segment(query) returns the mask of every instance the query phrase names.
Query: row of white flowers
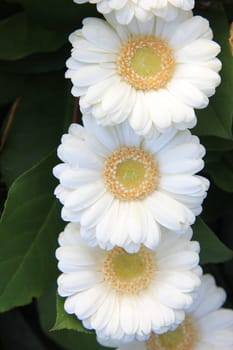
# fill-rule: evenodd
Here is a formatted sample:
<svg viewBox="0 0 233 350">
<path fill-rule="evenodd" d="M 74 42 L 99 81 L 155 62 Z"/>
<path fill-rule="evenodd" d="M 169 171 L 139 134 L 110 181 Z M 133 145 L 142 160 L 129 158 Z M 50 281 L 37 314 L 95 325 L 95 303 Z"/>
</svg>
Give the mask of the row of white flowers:
<svg viewBox="0 0 233 350">
<path fill-rule="evenodd" d="M 64 162 L 54 167 L 54 174 L 60 181 L 54 193 L 62 204 L 62 219 L 69 222 L 59 237 L 59 247 L 56 252 L 58 266 L 62 273 L 58 280 L 58 294 L 66 299 L 64 306 L 67 313 L 76 315 L 87 329 L 94 329 L 101 344 L 125 350 L 231 350 L 233 345 L 233 311 L 221 308 L 225 299 L 225 292 L 216 286 L 213 278 L 209 275 L 202 276 L 202 270 L 199 264 L 199 242 L 191 241 L 192 231 L 191 226 L 202 210 L 202 204 L 209 186 L 209 181 L 196 173 L 203 169 L 205 150 L 198 140 L 188 129 L 196 124 L 195 108 L 205 108 L 219 83 L 221 63 L 216 57 L 220 50 L 219 45 L 212 40 L 213 34 L 206 19 L 192 14 L 194 0 L 91 0 L 106 19 L 86 18 L 83 22 L 83 27 L 70 35 L 70 41 L 73 47 L 71 56 L 67 61 L 66 77 L 73 82 L 72 94 L 80 99 L 80 107 L 83 114 L 83 126 L 72 124 L 58 147 L 58 157 Z M 80 4 L 87 0 L 74 0 Z"/>
</svg>

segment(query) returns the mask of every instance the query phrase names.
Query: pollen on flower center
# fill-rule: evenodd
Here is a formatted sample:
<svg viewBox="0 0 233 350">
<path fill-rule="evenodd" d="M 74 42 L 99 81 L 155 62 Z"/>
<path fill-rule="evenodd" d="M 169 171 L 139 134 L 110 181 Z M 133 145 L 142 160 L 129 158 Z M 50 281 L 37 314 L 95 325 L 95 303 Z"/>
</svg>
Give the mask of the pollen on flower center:
<svg viewBox="0 0 233 350">
<path fill-rule="evenodd" d="M 139 36 L 129 39 L 121 49 L 117 63 L 118 72 L 125 81 L 137 89 L 141 90 L 158 89 L 163 87 L 168 83 L 172 76 L 175 65 L 175 61 L 172 49 L 167 44 L 165 40 L 156 37 L 152 35 L 147 35 L 143 36 Z"/>
<path fill-rule="evenodd" d="M 196 336 L 196 332 L 192 322 L 190 318 L 186 317 L 185 321 L 174 331 L 170 331 L 161 335 L 152 334 L 150 338 L 146 342 L 146 346 L 147 350 L 193 350 L 194 348 Z"/>
<path fill-rule="evenodd" d="M 158 182 L 158 168 L 155 162 L 153 155 L 148 152 L 138 148 L 124 146 L 126 147 L 121 147 L 111 154 L 106 160 L 104 172 L 104 177 L 106 185 L 110 192 L 118 198 L 122 200 L 136 200 L 144 198 L 154 190 Z"/>
<path fill-rule="evenodd" d="M 117 291 L 125 293 L 136 293 L 143 289 L 147 287 L 150 282 L 152 276 L 154 272 L 154 260 L 152 256 L 152 252 L 148 249 L 146 247 L 142 246 L 139 252 L 130 254 L 126 252 L 122 247 L 116 247 L 108 252 L 103 264 L 103 269 L 105 280 L 111 284 Z"/>
</svg>

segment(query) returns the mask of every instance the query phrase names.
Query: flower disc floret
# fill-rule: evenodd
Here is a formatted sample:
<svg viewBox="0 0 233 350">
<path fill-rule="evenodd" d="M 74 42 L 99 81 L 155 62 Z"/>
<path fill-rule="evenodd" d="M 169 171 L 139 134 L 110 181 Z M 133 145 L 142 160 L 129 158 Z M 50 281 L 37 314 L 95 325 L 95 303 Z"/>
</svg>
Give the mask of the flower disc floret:
<svg viewBox="0 0 233 350">
<path fill-rule="evenodd" d="M 124 293 L 128 293 L 135 294 L 144 289 L 148 287 L 152 277 L 155 269 L 155 265 L 152 252 L 143 246 L 142 246 L 138 252 L 130 254 L 126 252 L 123 248 L 117 247 L 108 252 L 106 257 L 103 263 L 103 268 L 105 280 L 112 285 L 114 289 L 120 292 Z"/>
<path fill-rule="evenodd" d="M 170 331 L 161 335 L 157 335 L 153 333 L 150 337 L 145 343 L 146 350 L 192 350 L 196 340 L 196 330 L 193 323 L 187 315 L 185 319 L 181 325 L 176 328 L 176 330 Z"/>
<path fill-rule="evenodd" d="M 64 306 L 66 312 L 77 316 L 88 329 L 94 329 L 99 337 L 116 339 L 120 341 L 135 340 L 146 340 L 152 332 L 159 332 L 160 334 L 176 327 L 184 320 L 185 315 L 184 311 L 192 304 L 195 293 L 200 284 L 201 269 L 198 265 L 199 259 L 199 243 L 189 241 L 193 233 L 189 229 L 183 236 L 175 237 L 172 232 L 168 231 L 155 251 L 147 249 L 143 244 L 137 253 L 130 254 L 118 246 L 109 251 L 87 245 L 80 235 L 80 225 L 76 223 L 69 223 L 59 237 L 59 247 L 56 251 L 56 256 L 58 260 L 58 266 L 62 273 L 58 279 L 58 291 L 59 295 L 66 298 Z"/>
<path fill-rule="evenodd" d="M 135 200 L 144 198 L 154 191 L 158 182 L 158 168 L 155 161 L 155 157 L 145 150 L 134 147 L 123 146 L 118 149 L 108 157 L 107 157 L 104 169 L 104 180 L 109 191 L 117 198 L 121 200 Z"/>
<path fill-rule="evenodd" d="M 208 98 L 213 95 L 220 82 L 220 77 L 218 73 L 221 67 L 221 63 L 216 57 L 220 50 L 219 45 L 212 40 L 212 32 L 206 19 L 181 12 L 175 21 L 170 22 L 154 17 L 149 21 L 143 24 L 134 19 L 128 26 L 122 26 L 115 22 L 108 16 L 108 22 L 98 18 L 89 18 L 84 20 L 82 29 L 78 30 L 71 34 L 70 41 L 73 47 L 71 56 L 67 61 L 67 68 L 66 77 L 71 79 L 73 84 L 72 93 L 76 97 L 80 96 L 80 106 L 83 113 L 91 113 L 97 120 L 99 124 L 105 126 L 119 124 L 128 119 L 131 126 L 138 134 L 149 135 L 155 129 L 161 132 L 166 132 L 171 126 L 180 130 L 193 127 L 196 123 L 195 108 L 205 108 L 208 104 Z"/>
<path fill-rule="evenodd" d="M 233 311 L 221 307 L 225 301 L 226 297 L 226 293 L 223 289 L 216 286 L 214 279 L 211 275 L 205 275 L 201 277 L 201 285 L 198 291 L 197 296 L 193 304 L 186 312 L 185 320 L 175 329 L 163 334 L 158 334 L 152 333 L 146 341 L 142 342 L 134 341 L 130 343 L 130 339 L 126 339 L 129 343 L 125 344 L 109 337 L 99 338 L 99 342 L 104 345 L 112 347 L 113 346 L 119 350 L 199 350 L 231 350 L 233 347 Z"/>
<path fill-rule="evenodd" d="M 159 243 L 164 228 L 173 230 L 175 234 L 182 234 L 195 220 L 195 215 L 200 214 L 202 201 L 205 197 L 209 184 L 208 180 L 195 174 L 201 170 L 204 164 L 202 158 L 205 152 L 197 137 L 191 135 L 189 131 L 177 131 L 173 129 L 166 133 L 152 133 L 150 138 L 138 136 L 126 122 L 112 127 L 100 127 L 91 116 L 86 115 L 83 119 L 84 127 L 72 123 L 68 134 L 63 135 L 61 144 L 58 148 L 58 155 L 63 162 L 54 168 L 54 175 L 59 179 L 60 183 L 54 192 L 63 205 L 62 217 L 65 221 L 80 222 L 82 227 L 81 234 L 89 242 L 94 245 L 98 245 L 103 249 L 111 249 L 116 245 L 132 253 L 140 249 L 140 245 L 144 244 L 147 248 L 154 249 Z M 108 227 L 112 227 L 111 234 Z"/>
<path fill-rule="evenodd" d="M 152 35 L 146 36 L 131 37 L 121 49 L 117 63 L 118 72 L 122 79 L 137 90 L 144 90 L 159 89 L 165 86 L 171 79 L 175 65 L 175 60 L 172 51 L 164 40 L 159 39 Z"/>
<path fill-rule="evenodd" d="M 140 21 L 145 22 L 151 19 L 152 16 L 158 16 L 163 18 L 169 21 L 175 18 L 178 14 L 180 10 L 187 11 L 191 10 L 194 6 L 194 0 L 146 0 L 117 0 L 119 1 L 111 0 L 74 0 L 74 2 L 80 4 L 88 2 L 95 3 L 97 4 L 97 8 L 99 12 L 105 14 L 109 13 L 113 13 L 117 21 L 122 24 L 129 24 L 131 20 L 135 17 Z"/>
</svg>

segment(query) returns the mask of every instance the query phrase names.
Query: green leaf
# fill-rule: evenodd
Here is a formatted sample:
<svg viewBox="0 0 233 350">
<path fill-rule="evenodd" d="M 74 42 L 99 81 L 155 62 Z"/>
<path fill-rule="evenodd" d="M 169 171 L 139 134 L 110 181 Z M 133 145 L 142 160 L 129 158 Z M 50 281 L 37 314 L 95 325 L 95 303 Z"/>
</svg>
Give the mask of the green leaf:
<svg viewBox="0 0 233 350">
<path fill-rule="evenodd" d="M 199 216 L 193 226 L 194 235 L 193 239 L 198 241 L 201 247 L 200 258 L 201 264 L 212 263 L 218 263 L 223 262 L 229 260 L 233 257 L 233 251 L 224 245 L 214 233 L 204 222 Z"/>
<path fill-rule="evenodd" d="M 96 7 L 92 4 L 85 4 L 79 5 L 75 4 L 72 0 L 46 0 L 46 3 L 40 0 L 7 0 L 10 4 L 11 2 L 15 3 L 16 2 L 22 5 L 25 10 L 30 18 L 34 21 L 48 28 L 62 28 L 71 31 L 80 27 L 84 17 L 99 16 L 101 15 L 96 11 Z"/>
<path fill-rule="evenodd" d="M 218 187 L 227 192 L 233 192 L 233 151 L 229 151 L 231 152 L 226 152 L 222 154 L 221 158 L 214 162 L 207 164 L 206 169 L 212 180 Z"/>
<path fill-rule="evenodd" d="M 4 74 L 8 77 L 10 74 L 15 73 L 14 75 L 19 74 L 17 75 L 24 74 L 33 74 L 44 73 L 52 71 L 57 71 L 65 68 L 65 62 L 68 57 L 70 53 L 70 46 L 67 44 L 57 51 L 50 53 L 37 53 L 15 61 L 0 61 L 0 75 Z"/>
<path fill-rule="evenodd" d="M 0 87 L 0 104 L 10 103 L 11 102 L 15 100 L 21 94 L 23 94 L 26 80 L 27 78 L 25 75 L 21 74 L 17 74 L 1 72 L 0 77 L 1 82 Z"/>
<path fill-rule="evenodd" d="M 24 82 L 24 91 L 18 108 L 15 114 L 14 119 L 1 159 L 1 170 L 4 180 L 8 186 L 23 172 L 30 168 L 44 157 L 50 152 L 55 149 L 60 142 L 61 135 L 67 128 L 71 121 L 74 108 L 74 99 L 70 93 L 70 83 L 64 79 L 63 72 L 30 77 Z"/>
<path fill-rule="evenodd" d="M 37 300 L 38 310 L 40 320 L 42 328 L 46 335 L 58 344 L 63 348 L 67 350 L 85 350 L 89 349 L 92 350 L 96 350 L 107 349 L 98 344 L 95 337 L 94 332 L 88 333 L 83 333 L 79 331 L 69 330 L 56 330 L 50 329 L 53 327 L 54 321 L 56 317 L 56 284 L 53 284 L 50 289 L 49 287 L 40 299 Z"/>
<path fill-rule="evenodd" d="M 22 10 L 21 6 L 18 4 L 12 3 L 12 4 L 4 2 L 6 1 L 4 0 L 0 0 L 0 20 L 4 18 L 8 17 Z"/>
<path fill-rule="evenodd" d="M 205 137 L 200 137 L 201 142 L 205 147 L 207 151 L 207 152 L 212 151 L 225 151 L 232 150 L 233 148 L 233 140 L 229 140 L 218 137 L 210 136 L 203 136 Z"/>
<path fill-rule="evenodd" d="M 222 62 L 223 66 L 221 71 L 222 83 L 217 89 L 216 93 L 210 100 L 210 104 L 206 109 L 197 111 L 198 119 L 198 124 L 193 130 L 194 134 L 201 135 L 210 135 L 232 140 L 232 130 L 233 108 L 233 101 L 232 97 L 233 85 L 233 60 L 228 42 L 229 34 L 229 25 L 223 6 L 218 2 L 212 2 L 212 5 L 205 14 L 209 20 L 214 33 L 214 38 L 221 46 L 221 52 L 219 57 Z"/>
<path fill-rule="evenodd" d="M 75 315 L 71 315 L 65 312 L 64 307 L 64 305 L 65 299 L 57 295 L 56 298 L 56 305 L 57 315 L 55 324 L 52 329 L 53 330 L 59 330 L 64 329 L 73 330 L 86 333 L 94 333 L 84 328 L 80 320 L 79 321 Z"/>
<path fill-rule="evenodd" d="M 2 20 L 0 23 L 0 45 L 1 49 L 0 54 L 0 60 L 16 60 L 37 52 L 50 52 L 55 51 L 59 48 L 64 45 L 67 40 L 67 33 L 63 31 L 55 30 L 51 30 L 43 27 L 28 18 L 25 12 L 21 12 Z"/>
<path fill-rule="evenodd" d="M 202 215 L 202 219 L 206 222 L 216 225 L 217 223 L 222 222 L 223 217 L 227 216 L 226 215 L 226 214 L 232 206 L 233 200 L 233 193 L 225 192 L 223 191 L 212 182 L 210 188 L 209 188 L 207 197 L 204 202 L 204 209 Z"/>
<path fill-rule="evenodd" d="M 57 274 L 54 253 L 56 246 L 57 237 L 64 225 L 60 218 L 60 208 L 57 201 L 54 197 L 53 193 L 56 183 L 55 179 L 51 176 L 52 168 L 57 162 L 56 157 L 52 154 L 17 179 L 10 188 L 2 217 L 0 223 L 0 274 L 1 278 L 0 291 L 0 312 L 5 311 L 17 306 L 31 302 L 32 298 L 40 296 L 50 283 L 55 279 Z"/>
</svg>

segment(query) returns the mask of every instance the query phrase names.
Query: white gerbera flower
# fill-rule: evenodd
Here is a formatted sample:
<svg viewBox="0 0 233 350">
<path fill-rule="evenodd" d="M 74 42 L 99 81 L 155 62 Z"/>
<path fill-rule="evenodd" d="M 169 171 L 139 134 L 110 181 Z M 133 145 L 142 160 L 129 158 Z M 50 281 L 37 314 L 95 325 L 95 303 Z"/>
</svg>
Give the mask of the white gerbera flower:
<svg viewBox="0 0 233 350">
<path fill-rule="evenodd" d="M 194 108 L 205 108 L 208 104 L 208 97 L 214 94 L 216 86 L 220 83 L 220 77 L 218 73 L 221 67 L 221 63 L 216 57 L 220 50 L 219 45 L 212 40 L 212 33 L 207 20 L 199 16 L 192 17 L 182 14 L 175 21 L 167 23 L 160 19 L 155 18 L 144 24 L 135 20 L 131 22 L 129 26 L 121 26 L 114 23 L 110 24 L 103 20 L 95 18 L 88 18 L 84 20 L 82 29 L 74 32 L 69 38 L 73 46 L 72 57 L 67 60 L 67 68 L 66 77 L 71 78 L 73 85 L 72 92 L 73 96 L 80 96 L 80 106 L 83 113 L 91 113 L 101 125 L 111 125 L 118 124 L 127 119 L 134 130 L 140 134 L 148 134 L 154 127 L 163 132 L 168 130 L 170 126 L 181 129 L 194 126 L 196 122 Z"/>
<path fill-rule="evenodd" d="M 167 133 L 161 134 L 153 133 L 150 139 L 139 136 L 131 129 L 127 122 L 113 127 L 100 127 L 91 116 L 84 116 L 84 128 L 77 124 L 72 124 L 69 129 L 69 133 L 62 137 L 62 143 L 58 148 L 58 156 L 64 163 L 54 167 L 54 175 L 60 180 L 60 184 L 54 192 L 63 205 L 62 217 L 65 221 L 80 222 L 85 231 L 84 237 L 97 243 L 104 249 L 110 249 L 116 245 L 120 246 L 130 252 L 138 250 L 141 243 L 152 249 L 159 243 L 162 226 L 179 233 L 183 233 L 195 220 L 195 215 L 199 215 L 202 209 L 201 205 L 209 185 L 209 181 L 202 177 L 194 174 L 202 169 L 204 164 L 202 159 L 206 150 L 199 144 L 199 139 L 188 131 L 177 131 L 173 129 Z"/>
<path fill-rule="evenodd" d="M 124 24 L 129 24 L 131 20 L 135 17 L 140 21 L 145 22 L 149 20 L 155 15 L 163 18 L 169 21 L 175 18 L 178 14 L 180 9 L 187 11 L 193 9 L 194 5 L 194 0 L 88 0 L 74 0 L 74 2 L 80 4 L 88 2 L 97 4 L 97 8 L 100 13 L 107 14 L 113 11 L 116 19 L 119 23 Z"/>
<path fill-rule="evenodd" d="M 152 331 L 162 333 L 180 324 L 184 318 L 184 310 L 192 304 L 195 293 L 200 284 L 201 269 L 198 265 L 199 259 L 199 243 L 190 241 L 192 233 L 190 228 L 184 236 L 176 237 L 168 230 L 164 239 L 155 251 L 142 246 L 137 253 L 129 254 L 123 248 L 115 247 L 109 251 L 91 247 L 80 237 L 79 224 L 75 223 L 69 223 L 60 235 L 59 240 L 60 247 L 56 250 L 56 256 L 59 261 L 58 266 L 63 273 L 58 279 L 58 292 L 60 296 L 67 297 L 64 306 L 66 313 L 74 314 L 82 321 L 84 326 L 89 329 L 95 329 L 99 337 L 107 339 L 109 337 L 122 341 L 127 341 L 135 339 L 145 340 Z"/>
<path fill-rule="evenodd" d="M 134 342 L 121 345 L 117 350 L 233 350 L 233 311 L 228 309 L 221 308 L 225 300 L 226 295 L 222 288 L 217 288 L 214 280 L 211 275 L 204 275 L 202 278 L 202 283 L 199 292 L 199 297 L 194 303 L 187 313 L 186 319 L 183 322 L 176 330 L 160 335 L 152 334 L 148 340 L 144 342 Z M 117 346 L 117 342 L 110 339 L 98 339 L 103 345 L 115 347 Z"/>
</svg>

